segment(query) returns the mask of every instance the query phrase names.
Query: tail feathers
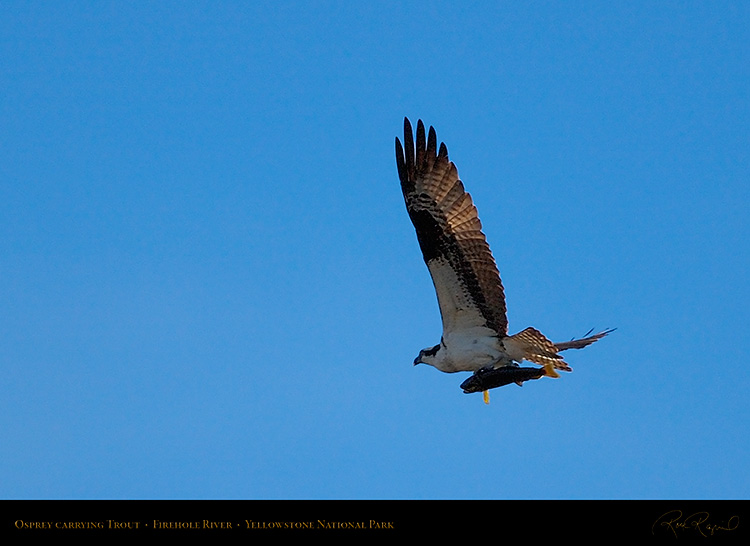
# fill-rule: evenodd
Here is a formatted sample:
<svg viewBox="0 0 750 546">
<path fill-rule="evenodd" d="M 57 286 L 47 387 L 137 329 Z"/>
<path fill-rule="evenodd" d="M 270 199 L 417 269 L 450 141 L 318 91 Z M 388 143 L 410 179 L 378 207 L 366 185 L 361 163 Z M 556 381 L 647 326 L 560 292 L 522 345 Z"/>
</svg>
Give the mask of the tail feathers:
<svg viewBox="0 0 750 546">
<path fill-rule="evenodd" d="M 508 338 L 520 350 L 523 359 L 542 365 L 545 369 L 545 375 L 553 377 L 559 377 L 555 370 L 573 371 L 558 353 L 558 347 L 537 330 L 530 327 Z"/>
<path fill-rule="evenodd" d="M 551 377 L 560 377 L 556 370 L 571 372 L 572 368 L 568 365 L 558 353 L 568 349 L 581 349 L 608 335 L 616 329 L 608 329 L 590 336 L 591 330 L 582 338 L 560 343 L 553 343 L 535 328 L 530 327 L 505 339 L 504 342 L 511 358 L 518 361 L 525 360 L 542 365 L 544 369 L 544 375 Z"/>
</svg>

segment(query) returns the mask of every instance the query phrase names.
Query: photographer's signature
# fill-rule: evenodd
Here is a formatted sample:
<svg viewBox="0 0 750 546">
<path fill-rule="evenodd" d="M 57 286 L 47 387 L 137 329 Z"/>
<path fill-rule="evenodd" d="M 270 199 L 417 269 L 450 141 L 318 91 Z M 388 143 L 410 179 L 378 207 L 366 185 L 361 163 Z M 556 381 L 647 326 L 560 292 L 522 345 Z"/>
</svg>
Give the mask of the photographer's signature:
<svg viewBox="0 0 750 546">
<path fill-rule="evenodd" d="M 676 537 L 685 532 L 695 532 L 705 537 L 709 537 L 722 532 L 732 531 L 737 529 L 739 524 L 739 517 L 735 515 L 730 517 L 725 521 L 709 521 L 710 516 L 708 512 L 697 512 L 684 516 L 682 510 L 674 510 L 665 513 L 656 520 L 652 526 L 652 534 L 656 534 L 659 532 L 670 532 Z"/>
</svg>

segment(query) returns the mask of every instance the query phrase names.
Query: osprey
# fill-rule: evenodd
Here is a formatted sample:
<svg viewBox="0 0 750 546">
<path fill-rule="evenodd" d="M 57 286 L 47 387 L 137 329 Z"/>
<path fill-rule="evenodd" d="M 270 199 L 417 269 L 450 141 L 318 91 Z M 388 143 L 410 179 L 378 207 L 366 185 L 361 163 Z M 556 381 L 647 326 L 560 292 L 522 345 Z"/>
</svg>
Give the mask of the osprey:
<svg viewBox="0 0 750 546">
<path fill-rule="evenodd" d="M 435 131 L 431 126 L 426 139 L 423 122 L 418 120 L 415 143 L 409 119 L 404 119 L 404 145 L 396 138 L 396 163 L 408 214 L 415 228 L 418 242 L 435 287 L 442 321 L 443 333 L 439 344 L 421 350 L 413 364 L 426 363 L 446 373 L 469 371 L 475 374 L 461 385 L 465 392 L 483 392 L 485 403 L 489 401 L 487 389 L 513 382 L 521 385 L 523 381 L 544 376 L 559 377 L 557 370 L 573 371 L 558 353 L 571 348 L 580 349 L 602 338 L 613 330 L 606 330 L 591 336 L 560 343 L 553 343 L 537 330 L 531 327 L 509 336 L 504 290 L 497 267 L 482 229 L 476 208 L 458 176 L 456 166 L 449 160 L 446 146 L 442 142 L 438 149 Z M 543 368 L 518 368 L 522 360 L 538 364 Z"/>
</svg>

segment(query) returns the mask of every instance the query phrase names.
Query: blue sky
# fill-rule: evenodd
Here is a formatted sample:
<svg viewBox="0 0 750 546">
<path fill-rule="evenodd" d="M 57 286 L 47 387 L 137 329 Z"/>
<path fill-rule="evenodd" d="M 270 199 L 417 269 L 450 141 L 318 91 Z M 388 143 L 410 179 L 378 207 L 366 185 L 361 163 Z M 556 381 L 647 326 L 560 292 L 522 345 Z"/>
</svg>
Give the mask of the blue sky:
<svg viewBox="0 0 750 546">
<path fill-rule="evenodd" d="M 0 353 L 0 489 L 4 498 L 79 499 L 557 499 L 748 498 L 748 383 L 750 143 L 750 6 L 731 2 L 319 2 L 5 2 L 0 9 Z M 597 328 L 618 327 L 612 336 L 568 358 L 573 374 L 492 390 L 490 406 L 458 389 L 465 376 L 411 364 L 419 349 L 437 343 L 441 333 L 436 299 L 400 194 L 392 146 L 406 116 L 434 125 L 474 199 L 505 284 L 511 331 L 535 326 L 559 342 Z"/>
</svg>

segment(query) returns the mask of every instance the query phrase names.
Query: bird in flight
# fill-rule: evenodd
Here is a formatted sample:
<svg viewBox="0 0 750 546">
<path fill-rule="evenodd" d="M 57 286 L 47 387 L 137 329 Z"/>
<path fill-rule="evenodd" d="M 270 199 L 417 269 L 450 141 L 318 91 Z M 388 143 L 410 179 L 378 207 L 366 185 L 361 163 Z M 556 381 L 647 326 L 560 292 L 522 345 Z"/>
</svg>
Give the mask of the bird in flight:
<svg viewBox="0 0 750 546">
<path fill-rule="evenodd" d="M 489 403 L 488 389 L 514 382 L 520 385 L 524 381 L 544 376 L 559 377 L 558 370 L 573 371 L 558 353 L 568 349 L 580 349 L 609 334 L 611 329 L 566 342 L 554 343 L 535 328 L 529 327 L 513 335 L 508 335 L 507 312 L 502 282 L 471 197 L 465 190 L 454 163 L 449 160 L 446 146 L 442 142 L 438 149 L 436 132 L 431 126 L 427 135 L 421 119 L 417 124 L 415 141 L 409 119 L 404 119 L 404 146 L 397 137 L 395 142 L 397 168 L 408 214 L 415 228 L 418 242 L 435 287 L 442 321 L 443 333 L 439 344 L 421 350 L 413 364 L 426 363 L 446 373 L 468 371 L 474 374 L 461 385 L 465 392 L 483 392 L 485 402 Z M 521 361 L 527 361 L 543 366 L 539 368 L 519 368 Z"/>
</svg>

